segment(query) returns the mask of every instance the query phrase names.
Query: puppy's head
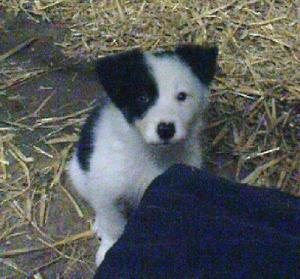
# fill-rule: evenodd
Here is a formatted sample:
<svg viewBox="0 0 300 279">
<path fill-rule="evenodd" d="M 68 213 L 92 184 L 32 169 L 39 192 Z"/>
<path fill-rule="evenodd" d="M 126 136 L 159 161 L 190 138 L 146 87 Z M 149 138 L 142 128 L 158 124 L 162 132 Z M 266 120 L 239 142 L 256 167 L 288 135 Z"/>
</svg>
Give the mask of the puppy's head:
<svg viewBox="0 0 300 279">
<path fill-rule="evenodd" d="M 178 47 L 172 52 L 144 53 L 139 50 L 134 50 L 122 53 L 117 55 L 113 55 L 100 59 L 97 64 L 97 70 L 102 86 L 112 101 L 121 111 L 128 122 L 137 128 L 147 143 L 152 144 L 164 144 L 173 143 L 184 140 L 188 136 L 190 128 L 193 122 L 208 104 L 208 86 L 215 74 L 217 55 L 218 51 L 216 47 L 203 47 L 195 45 L 183 45 Z"/>
</svg>

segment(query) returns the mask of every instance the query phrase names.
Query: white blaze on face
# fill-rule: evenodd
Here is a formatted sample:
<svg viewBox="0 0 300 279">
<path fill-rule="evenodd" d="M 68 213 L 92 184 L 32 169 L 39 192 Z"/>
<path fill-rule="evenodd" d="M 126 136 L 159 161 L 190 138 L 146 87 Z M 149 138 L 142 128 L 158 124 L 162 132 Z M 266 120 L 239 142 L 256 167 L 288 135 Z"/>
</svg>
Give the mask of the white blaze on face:
<svg viewBox="0 0 300 279">
<path fill-rule="evenodd" d="M 175 127 L 175 133 L 168 142 L 172 143 L 184 140 L 188 135 L 190 126 L 197 115 L 206 107 L 208 100 L 208 90 L 193 73 L 187 65 L 174 55 L 168 55 L 156 56 L 146 52 L 145 57 L 147 63 L 157 84 L 158 90 L 158 98 L 152 107 L 150 107 L 142 119 L 136 120 L 135 124 L 138 128 L 143 136 L 146 142 L 152 144 L 158 144 L 163 142 L 157 131 L 159 123 L 173 123 Z M 187 94 L 187 98 L 183 101 L 179 101 L 177 97 L 180 92 L 184 92 Z"/>
</svg>

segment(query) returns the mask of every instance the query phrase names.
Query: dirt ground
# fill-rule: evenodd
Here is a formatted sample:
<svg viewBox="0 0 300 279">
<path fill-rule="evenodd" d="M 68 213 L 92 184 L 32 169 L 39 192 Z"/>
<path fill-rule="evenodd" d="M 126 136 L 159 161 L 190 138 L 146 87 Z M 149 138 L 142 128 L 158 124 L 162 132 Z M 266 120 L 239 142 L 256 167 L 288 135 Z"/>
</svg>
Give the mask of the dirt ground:
<svg viewBox="0 0 300 279">
<path fill-rule="evenodd" d="M 48 69 L 43 73 L 7 88 L 6 95 L 11 97 L 1 98 L 0 115 L 1 127 L 5 127 L 23 117 L 28 117 L 23 123 L 22 128 L 15 130 L 14 143 L 29 157 L 33 146 L 40 147 L 46 152 L 58 155 L 67 145 L 62 143 L 50 148 L 44 143 L 49 131 L 59 129 L 59 123 L 54 127 L 31 130 L 23 127 L 33 127 L 39 118 L 62 117 L 76 111 L 89 108 L 90 104 L 98 98 L 101 93 L 99 85 L 93 73 L 69 70 L 55 70 L 66 63 L 66 59 L 52 41 L 59 42 L 63 36 L 65 29 L 47 24 L 36 24 L 22 16 L 15 18 L 5 17 L 5 34 L 1 33 L 0 53 L 5 53 L 28 38 L 37 37 L 38 39 L 9 58 L 6 62 L 15 68 L 21 65 L 25 69 Z M 15 250 L 17 256 L 1 259 L 0 266 L 0 278 L 30 278 L 35 274 L 41 274 L 47 278 L 89 278 L 94 270 L 94 255 L 97 239 L 83 237 L 78 243 L 59 247 L 57 251 L 53 248 L 45 249 L 35 252 L 30 251 L 30 247 L 47 247 L 41 239 L 45 239 L 51 243 L 90 229 L 91 213 L 83 202 L 76 196 L 85 217 L 80 217 L 72 205 L 68 196 L 57 184 L 51 190 L 51 194 L 47 195 L 47 220 L 38 230 L 29 223 L 39 216 L 32 216 L 31 221 L 25 219 L 22 225 L 16 229 L 14 235 L 2 242 L 6 230 L 1 230 L 0 245 L 0 254 L 5 251 Z M 54 163 L 56 157 L 51 158 L 40 153 L 36 153 L 34 157 L 35 161 L 30 165 L 30 172 L 42 172 L 42 166 L 48 166 Z M 45 169 L 44 173 L 36 174 L 37 194 L 44 186 L 46 194 L 49 181 L 51 177 Z M 8 218 L 8 210 L 4 209 L 5 204 L 1 203 L 0 225 L 6 228 L 11 227 L 19 221 Z M 74 134 L 74 128 L 70 125 L 64 128 L 64 134 Z M 18 254 L 16 249 L 29 248 L 27 252 Z M 30 211 L 38 210 L 41 206 L 36 203 Z M 48 101 L 40 108 L 44 100 Z M 69 189 L 68 182 L 64 186 Z M 0 19 L 5 16 L 1 14 Z"/>
<path fill-rule="evenodd" d="M 22 13 L 17 16 L 3 12 L 0 7 L 0 278 L 90 278 L 95 270 L 94 258 L 98 241 L 90 231 L 93 217 L 93 213 L 87 205 L 72 189 L 65 176 L 66 163 L 69 158 L 79 130 L 89 110 L 103 95 L 96 76 L 85 61 L 78 62 L 64 55 L 61 44 L 70 31 L 63 23 L 35 22 Z M 259 142 L 269 128 L 264 122 L 268 115 L 263 114 L 261 122 L 257 124 L 254 119 L 246 128 L 244 115 L 245 109 L 235 109 L 242 106 L 240 101 L 230 103 L 230 98 L 244 98 L 253 101 L 246 119 L 255 118 L 254 112 L 257 107 L 261 110 L 265 106 L 273 104 L 261 102 L 255 90 L 245 86 L 243 92 L 239 83 L 230 91 L 230 83 L 221 71 L 218 77 L 218 92 L 213 88 L 212 102 L 208 117 L 209 128 L 201 135 L 205 146 L 206 167 L 215 173 L 233 179 L 255 181 L 255 185 L 270 184 L 275 181 L 285 190 L 300 195 L 299 176 L 297 169 L 299 156 L 296 156 L 295 122 L 289 121 L 294 126 L 286 127 L 291 115 L 297 113 L 294 95 L 300 92 L 286 84 L 287 95 L 291 91 L 291 105 L 278 99 L 274 99 L 285 111 L 278 118 L 291 133 L 288 137 L 269 143 L 267 138 L 266 145 L 271 155 L 260 148 Z M 279 165 L 284 159 L 292 172 L 280 167 L 269 172 L 270 167 Z M 243 146 L 241 142 L 249 143 L 252 138 L 247 133 L 247 129 L 257 131 L 248 147 Z M 219 109 L 229 107 L 233 110 L 223 117 Z M 234 70 L 223 62 L 222 66 L 228 73 L 233 74 Z M 277 130 L 272 128 L 271 136 L 277 137 Z M 233 123 L 223 124 L 226 117 L 231 119 Z M 230 97 L 222 96 L 224 92 L 231 92 Z M 264 59 L 253 62 L 254 67 Z M 244 75 L 239 72 L 235 78 L 239 78 Z M 206 16 L 213 18 L 214 9 L 212 13 Z M 270 156 L 280 151 L 277 157 Z M 12 83 L 1 82 L 1 78 Z M 245 164 L 240 158 L 246 158 Z M 270 85 L 275 82 L 270 78 Z M 287 48 L 283 46 L 285 54 Z M 109 36 L 108 43 L 112 42 Z"/>
</svg>

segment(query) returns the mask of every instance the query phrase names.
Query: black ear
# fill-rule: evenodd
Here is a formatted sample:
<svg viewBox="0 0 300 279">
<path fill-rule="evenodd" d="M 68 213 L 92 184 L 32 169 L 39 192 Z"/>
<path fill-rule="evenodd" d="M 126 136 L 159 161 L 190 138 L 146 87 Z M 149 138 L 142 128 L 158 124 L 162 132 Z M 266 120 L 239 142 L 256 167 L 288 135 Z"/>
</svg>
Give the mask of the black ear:
<svg viewBox="0 0 300 279">
<path fill-rule="evenodd" d="M 136 77 L 137 74 L 140 69 L 140 64 L 143 63 L 143 54 L 138 48 L 133 50 L 114 55 L 107 56 L 98 60 L 96 66 L 96 71 L 101 84 L 106 92 L 113 100 L 117 97 L 123 97 L 117 95 L 121 94 L 125 94 L 124 89 L 129 89 L 124 87 L 134 83 L 132 83 Z"/>
<path fill-rule="evenodd" d="M 216 71 L 218 51 L 218 48 L 214 46 L 210 47 L 201 46 L 197 45 L 188 44 L 186 45 L 180 45 L 175 49 L 175 53 L 186 63 L 190 66 L 192 70 L 204 84 L 208 85 L 212 80 L 214 76 Z"/>
<path fill-rule="evenodd" d="M 157 91 L 156 84 L 148 68 L 144 54 L 141 50 L 137 49 L 114 55 L 108 56 L 97 61 L 96 70 L 101 84 L 112 101 L 123 113 L 129 122 L 130 122 L 142 116 L 147 109 L 155 100 L 158 94 Z M 147 100 L 147 102 L 137 101 L 143 99 Z M 145 98 L 141 98 L 142 94 Z"/>
</svg>

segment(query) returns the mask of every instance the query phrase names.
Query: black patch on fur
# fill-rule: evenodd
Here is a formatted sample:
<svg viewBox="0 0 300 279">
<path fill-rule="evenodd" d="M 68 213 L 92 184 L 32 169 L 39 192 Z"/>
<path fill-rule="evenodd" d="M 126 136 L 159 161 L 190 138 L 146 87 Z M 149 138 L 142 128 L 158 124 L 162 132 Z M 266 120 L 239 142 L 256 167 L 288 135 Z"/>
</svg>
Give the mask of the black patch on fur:
<svg viewBox="0 0 300 279">
<path fill-rule="evenodd" d="M 217 47 L 207 47 L 195 45 L 180 45 L 176 48 L 175 52 L 182 60 L 190 66 L 192 70 L 205 85 L 209 85 L 215 75 L 217 63 L 218 49 Z"/>
<path fill-rule="evenodd" d="M 100 114 L 101 108 L 98 106 L 92 110 L 81 130 L 78 143 L 77 144 L 77 155 L 80 167 L 85 171 L 88 171 L 90 167 L 90 158 L 93 151 L 93 140 L 94 142 L 93 133 L 95 125 L 95 124 L 100 116 Z"/>
<path fill-rule="evenodd" d="M 157 85 L 145 61 L 144 54 L 138 49 L 115 55 L 108 56 L 98 60 L 96 68 L 100 81 L 104 89 L 112 101 L 122 112 L 129 123 L 131 123 L 137 119 L 141 118 L 148 109 L 148 108 L 154 104 L 158 96 Z"/>
</svg>

